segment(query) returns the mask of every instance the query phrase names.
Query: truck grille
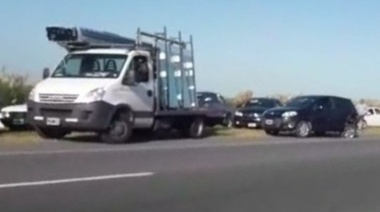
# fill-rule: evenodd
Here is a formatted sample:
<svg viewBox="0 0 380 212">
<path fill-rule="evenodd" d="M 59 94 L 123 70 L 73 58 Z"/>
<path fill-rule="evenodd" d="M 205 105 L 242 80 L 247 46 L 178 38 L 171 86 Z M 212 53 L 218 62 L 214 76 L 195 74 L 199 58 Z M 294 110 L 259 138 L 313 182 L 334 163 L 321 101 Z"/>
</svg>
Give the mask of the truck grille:
<svg viewBox="0 0 380 212">
<path fill-rule="evenodd" d="M 77 100 L 78 95 L 72 94 L 39 94 L 39 99 L 41 103 L 54 104 L 67 104 L 75 102 L 76 98 Z"/>
</svg>

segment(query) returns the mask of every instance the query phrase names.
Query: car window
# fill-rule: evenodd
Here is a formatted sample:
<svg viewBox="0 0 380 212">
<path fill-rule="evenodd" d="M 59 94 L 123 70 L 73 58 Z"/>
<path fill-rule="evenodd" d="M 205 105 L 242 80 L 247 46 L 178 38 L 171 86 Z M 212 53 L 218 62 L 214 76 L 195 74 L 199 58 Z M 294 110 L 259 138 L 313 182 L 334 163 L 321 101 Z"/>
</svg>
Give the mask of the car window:
<svg viewBox="0 0 380 212">
<path fill-rule="evenodd" d="M 218 95 L 217 94 L 218 100 L 219 102 L 225 104 L 226 102 L 224 98 L 222 97 L 224 96 Z"/>
<path fill-rule="evenodd" d="M 368 112 L 371 116 L 372 115 L 374 114 L 374 110 L 373 109 L 369 109 Z"/>
<path fill-rule="evenodd" d="M 216 103 L 220 101 L 217 95 L 216 94 L 206 93 L 198 93 L 197 97 L 198 101 L 200 104 L 211 103 Z"/>
<path fill-rule="evenodd" d="M 353 107 L 354 108 L 353 104 L 348 100 L 340 98 L 333 98 L 333 102 L 332 107 L 334 109 L 345 113 L 350 111 Z"/>
<path fill-rule="evenodd" d="M 323 110 L 327 110 L 331 109 L 331 104 L 330 99 L 326 97 L 327 98 L 320 98 L 315 105 L 315 109 Z"/>
<path fill-rule="evenodd" d="M 374 110 L 375 114 L 380 114 L 380 109 L 376 108 Z"/>
</svg>

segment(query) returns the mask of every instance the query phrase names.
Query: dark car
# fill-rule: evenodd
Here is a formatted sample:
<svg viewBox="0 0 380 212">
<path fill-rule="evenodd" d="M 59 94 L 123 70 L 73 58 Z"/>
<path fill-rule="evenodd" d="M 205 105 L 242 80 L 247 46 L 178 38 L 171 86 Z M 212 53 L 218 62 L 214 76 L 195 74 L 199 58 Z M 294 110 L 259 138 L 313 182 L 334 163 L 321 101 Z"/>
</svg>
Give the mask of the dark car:
<svg viewBox="0 0 380 212">
<path fill-rule="evenodd" d="M 212 92 L 208 92 L 204 91 L 206 92 L 197 92 L 198 105 L 202 108 L 208 110 L 208 115 L 206 120 L 206 124 L 209 126 L 222 125 L 228 127 L 232 127 L 233 112 L 232 108 L 228 105 L 224 97 L 221 95 L 217 93 Z"/>
<path fill-rule="evenodd" d="M 340 133 L 342 137 L 352 138 L 357 136 L 357 128 L 358 114 L 351 100 L 346 98 L 334 96 L 311 95 L 309 96 L 301 96 L 293 98 L 282 107 L 275 108 L 268 110 L 263 114 L 262 125 L 267 134 L 276 135 L 282 131 L 287 131 L 292 133 L 298 137 L 307 137 L 313 133 L 317 135 L 323 135 L 327 132 L 336 132 Z"/>
<path fill-rule="evenodd" d="M 240 127 L 257 128 L 261 127 L 261 117 L 264 112 L 265 111 L 272 108 L 281 106 L 281 102 L 277 99 L 273 98 L 252 98 L 246 103 L 241 107 L 237 108 L 234 115 L 234 126 L 236 127 Z"/>
</svg>

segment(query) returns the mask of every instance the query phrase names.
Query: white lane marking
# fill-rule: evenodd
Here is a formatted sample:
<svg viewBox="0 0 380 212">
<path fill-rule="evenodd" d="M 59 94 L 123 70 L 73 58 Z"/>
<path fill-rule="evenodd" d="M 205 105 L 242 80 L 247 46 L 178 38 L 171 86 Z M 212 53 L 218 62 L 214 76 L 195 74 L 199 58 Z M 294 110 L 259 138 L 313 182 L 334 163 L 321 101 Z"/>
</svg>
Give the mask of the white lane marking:
<svg viewBox="0 0 380 212">
<path fill-rule="evenodd" d="M 119 174 L 114 175 L 94 176 L 90 177 L 76 178 L 67 179 L 49 180 L 44 181 L 26 182 L 13 183 L 5 184 L 0 184 L 0 189 L 11 188 L 20 187 L 37 186 L 48 185 L 59 184 L 70 183 L 81 182 L 92 181 L 107 180 L 123 178 L 131 178 L 142 177 L 151 176 L 155 174 L 152 172 L 142 172 L 140 173 Z"/>
<path fill-rule="evenodd" d="M 196 143 L 193 141 L 187 141 L 190 143 L 181 143 L 170 145 L 165 145 L 164 143 L 160 143 L 161 146 L 157 145 L 151 146 L 127 146 L 124 148 L 104 148 L 100 147 L 98 148 L 80 149 L 76 150 L 72 149 L 62 150 L 54 150 L 40 151 L 36 150 L 24 151 L 16 151 L 0 152 L 0 156 L 7 156 L 30 155 L 39 155 L 62 154 L 92 153 L 120 152 L 136 151 L 145 150 L 164 150 L 187 149 L 192 149 L 208 147 L 228 147 L 251 146 L 263 146 L 278 145 L 301 144 L 324 143 L 348 143 L 355 142 L 355 139 L 344 139 L 340 138 L 326 139 L 308 139 L 310 138 L 302 139 L 289 139 L 285 138 L 278 140 L 265 140 L 252 142 L 250 141 L 237 141 L 233 142 L 224 140 L 220 141 L 213 141 L 213 143 L 202 142 Z M 371 140 L 373 139 L 364 139 L 364 141 Z"/>
</svg>

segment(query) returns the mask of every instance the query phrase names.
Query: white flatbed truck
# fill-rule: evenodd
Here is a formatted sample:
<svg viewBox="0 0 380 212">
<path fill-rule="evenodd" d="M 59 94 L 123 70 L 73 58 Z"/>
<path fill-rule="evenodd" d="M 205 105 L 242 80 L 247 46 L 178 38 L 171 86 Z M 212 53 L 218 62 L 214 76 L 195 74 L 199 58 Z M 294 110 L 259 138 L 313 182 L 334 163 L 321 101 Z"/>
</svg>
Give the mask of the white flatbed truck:
<svg viewBox="0 0 380 212">
<path fill-rule="evenodd" d="M 45 69 L 43 75 L 44 79 L 35 86 L 29 95 L 27 119 L 41 137 L 59 139 L 72 132 L 98 132 L 102 141 L 108 143 L 121 143 L 128 142 L 134 130 L 141 129 L 153 132 L 159 129 L 177 129 L 185 136 L 193 138 L 201 138 L 204 134 L 206 112 L 198 107 L 196 92 L 193 43 L 191 35 L 189 42 L 183 42 L 179 31 L 178 38 L 168 38 L 166 29 L 161 33 L 147 33 L 138 29 L 136 38 L 132 39 L 107 32 L 78 27 L 68 28 L 55 26 L 46 28 L 47 36 L 49 40 L 66 49 L 68 53 L 52 73 Z"/>
</svg>

